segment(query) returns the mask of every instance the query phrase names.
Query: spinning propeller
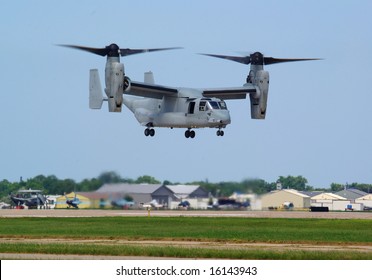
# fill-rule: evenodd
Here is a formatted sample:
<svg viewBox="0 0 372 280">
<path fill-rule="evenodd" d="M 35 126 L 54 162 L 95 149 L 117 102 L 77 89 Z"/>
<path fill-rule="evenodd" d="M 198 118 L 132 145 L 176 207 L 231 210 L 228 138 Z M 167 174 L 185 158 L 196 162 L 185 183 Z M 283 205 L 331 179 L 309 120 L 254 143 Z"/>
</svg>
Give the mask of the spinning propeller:
<svg viewBox="0 0 372 280">
<path fill-rule="evenodd" d="M 257 65 L 266 65 L 278 63 L 289 62 L 302 61 L 317 60 L 321 60 L 318 58 L 279 58 L 267 57 L 263 56 L 263 54 L 259 52 L 254 52 L 256 53 L 253 53 L 248 56 L 228 56 L 224 55 L 206 54 L 200 54 L 203 55 L 225 59 L 229 60 L 248 65 L 248 64 Z"/>
<path fill-rule="evenodd" d="M 121 48 L 116 44 L 112 43 L 104 48 L 95 48 L 82 46 L 72 45 L 65 45 L 63 44 L 58 46 L 68 47 L 81 50 L 96 54 L 104 57 L 105 56 L 112 57 L 127 56 L 142 53 L 158 51 L 177 49 L 181 49 L 179 47 L 167 48 L 144 49 L 134 49 L 124 48 L 126 49 Z"/>
</svg>

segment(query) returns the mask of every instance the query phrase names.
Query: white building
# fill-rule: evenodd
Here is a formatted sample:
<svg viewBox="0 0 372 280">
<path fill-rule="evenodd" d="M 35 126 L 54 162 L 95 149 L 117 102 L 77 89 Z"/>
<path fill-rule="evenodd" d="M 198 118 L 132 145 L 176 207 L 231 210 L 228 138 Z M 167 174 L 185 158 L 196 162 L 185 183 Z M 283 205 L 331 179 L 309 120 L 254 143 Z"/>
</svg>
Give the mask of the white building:
<svg viewBox="0 0 372 280">
<path fill-rule="evenodd" d="M 358 211 L 363 210 L 363 205 L 359 203 L 353 201 L 337 194 L 331 193 L 322 193 L 315 196 L 311 197 L 311 206 L 320 207 L 328 207 L 329 210 L 334 211 L 345 211 L 346 209 L 351 210 L 356 210 Z"/>
<path fill-rule="evenodd" d="M 363 206 L 368 207 L 372 207 L 372 194 L 368 194 L 355 200 L 356 204 L 357 203 L 363 204 Z"/>
</svg>

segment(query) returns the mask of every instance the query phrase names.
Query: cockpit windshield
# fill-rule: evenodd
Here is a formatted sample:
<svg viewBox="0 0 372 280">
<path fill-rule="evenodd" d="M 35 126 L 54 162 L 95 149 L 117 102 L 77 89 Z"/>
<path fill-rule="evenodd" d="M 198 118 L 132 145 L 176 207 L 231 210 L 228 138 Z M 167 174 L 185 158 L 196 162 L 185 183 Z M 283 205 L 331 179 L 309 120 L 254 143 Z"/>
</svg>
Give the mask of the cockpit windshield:
<svg viewBox="0 0 372 280">
<path fill-rule="evenodd" d="M 209 105 L 210 104 L 212 109 L 220 109 L 220 108 L 217 102 L 215 101 L 209 101 Z"/>
<path fill-rule="evenodd" d="M 203 99 L 199 104 L 199 111 L 214 110 L 227 110 L 227 107 L 225 102 L 221 100 L 213 101 L 215 100 L 207 100 Z"/>
</svg>

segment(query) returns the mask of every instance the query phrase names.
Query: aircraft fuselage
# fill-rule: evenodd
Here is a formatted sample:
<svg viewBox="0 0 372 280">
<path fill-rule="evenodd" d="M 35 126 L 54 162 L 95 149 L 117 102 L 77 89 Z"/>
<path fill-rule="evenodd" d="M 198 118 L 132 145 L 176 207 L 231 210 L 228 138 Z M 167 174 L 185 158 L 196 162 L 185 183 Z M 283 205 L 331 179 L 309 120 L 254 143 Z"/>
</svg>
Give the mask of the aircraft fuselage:
<svg viewBox="0 0 372 280">
<path fill-rule="evenodd" d="M 124 94 L 123 98 L 123 102 L 133 113 L 140 124 L 144 126 L 153 127 L 186 128 L 201 128 L 205 127 L 212 128 L 222 128 L 231 123 L 229 111 L 227 109 L 226 104 L 223 100 L 216 98 L 200 98 L 201 94 L 196 90 L 184 89 L 180 88 L 178 97 L 171 97 L 165 96 L 161 99 L 136 97 Z"/>
</svg>

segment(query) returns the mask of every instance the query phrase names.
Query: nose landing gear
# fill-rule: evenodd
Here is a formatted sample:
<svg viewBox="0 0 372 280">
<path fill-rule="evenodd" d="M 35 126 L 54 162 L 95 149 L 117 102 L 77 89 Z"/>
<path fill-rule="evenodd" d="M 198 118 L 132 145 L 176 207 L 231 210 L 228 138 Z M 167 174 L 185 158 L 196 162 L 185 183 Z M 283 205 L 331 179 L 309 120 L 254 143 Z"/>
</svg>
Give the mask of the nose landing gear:
<svg viewBox="0 0 372 280">
<path fill-rule="evenodd" d="M 194 131 L 190 129 L 189 129 L 185 131 L 185 137 L 188 138 L 194 138 L 195 136 L 195 131 Z"/>
<path fill-rule="evenodd" d="M 216 133 L 217 136 L 224 136 L 224 131 L 220 129 L 218 129 Z"/>
</svg>

